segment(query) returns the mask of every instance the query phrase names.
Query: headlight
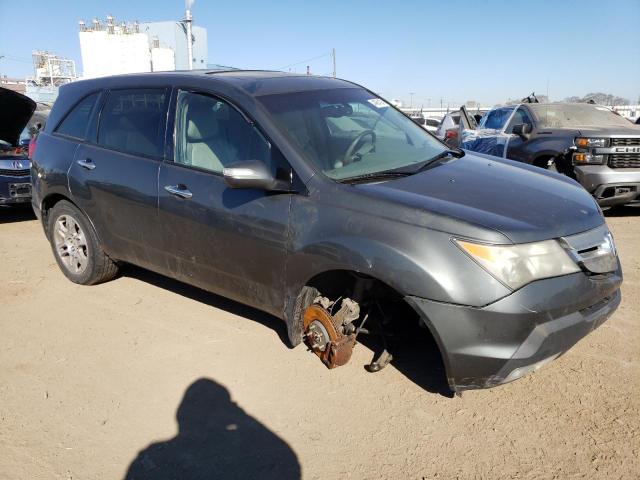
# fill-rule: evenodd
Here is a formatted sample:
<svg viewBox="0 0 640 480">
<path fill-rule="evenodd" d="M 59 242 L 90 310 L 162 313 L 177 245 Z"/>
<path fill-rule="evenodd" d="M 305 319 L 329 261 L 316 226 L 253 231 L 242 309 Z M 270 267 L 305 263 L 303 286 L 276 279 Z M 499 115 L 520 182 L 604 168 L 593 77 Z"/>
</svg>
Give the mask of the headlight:
<svg viewBox="0 0 640 480">
<path fill-rule="evenodd" d="M 596 155 L 588 153 L 573 153 L 572 160 L 574 165 L 589 164 L 601 164 L 605 163 L 605 155 L 600 154 Z"/>
<path fill-rule="evenodd" d="M 455 239 L 455 243 L 468 255 L 495 278 L 510 288 L 514 290 L 535 280 L 564 275 L 580 271 L 579 267 L 571 258 L 566 250 L 555 240 L 550 240 L 539 242 L 514 245 L 489 245 L 469 242 Z"/>
<path fill-rule="evenodd" d="M 575 145 L 580 148 L 602 147 L 606 147 L 609 139 L 603 138 L 589 138 L 579 137 L 575 139 Z"/>
</svg>

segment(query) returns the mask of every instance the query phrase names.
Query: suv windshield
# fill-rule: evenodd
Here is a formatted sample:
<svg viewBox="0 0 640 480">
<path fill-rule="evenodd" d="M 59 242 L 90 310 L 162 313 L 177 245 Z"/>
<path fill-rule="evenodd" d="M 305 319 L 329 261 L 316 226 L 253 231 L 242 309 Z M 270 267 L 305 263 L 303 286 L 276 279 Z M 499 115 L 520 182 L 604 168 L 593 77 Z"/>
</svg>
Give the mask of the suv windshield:
<svg viewBox="0 0 640 480">
<path fill-rule="evenodd" d="M 415 123 L 381 99 L 363 89 L 357 88 L 342 88 L 260 96 L 259 100 L 265 106 L 281 129 L 287 132 L 291 139 L 322 172 L 333 179 L 340 180 L 392 170 L 428 160 L 445 151 L 446 147 Z"/>
<path fill-rule="evenodd" d="M 555 104 L 551 105 L 539 104 L 534 104 L 529 106 L 533 111 L 536 116 L 540 126 L 548 128 L 555 127 L 601 126 L 628 126 L 629 122 L 605 107 L 587 104 Z"/>
</svg>

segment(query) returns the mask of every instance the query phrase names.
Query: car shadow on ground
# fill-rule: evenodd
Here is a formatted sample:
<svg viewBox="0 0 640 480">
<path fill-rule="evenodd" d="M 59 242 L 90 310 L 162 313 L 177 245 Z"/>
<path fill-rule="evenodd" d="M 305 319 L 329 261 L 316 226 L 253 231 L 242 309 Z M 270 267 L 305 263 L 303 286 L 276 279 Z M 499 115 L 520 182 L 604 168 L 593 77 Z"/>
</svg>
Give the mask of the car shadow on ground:
<svg viewBox="0 0 640 480">
<path fill-rule="evenodd" d="M 218 478 L 301 479 L 301 467 L 296 454 L 286 442 L 246 412 L 232 400 L 227 388 L 206 377 L 197 380 L 188 387 L 176 413 L 179 430 L 176 436 L 166 441 L 151 444 L 139 453 L 128 468 L 125 480 L 154 479 L 180 479 L 185 480 Z"/>
<path fill-rule="evenodd" d="M 403 336 L 389 342 L 389 347 L 393 357 L 390 365 L 422 389 L 449 398 L 453 398 L 454 393 L 449 387 L 447 380 L 445 368 L 438 348 L 431 334 L 421 328 L 407 325 Z M 379 336 L 359 336 L 357 341 L 373 352 L 379 352 L 383 346 Z M 378 375 L 378 373 L 366 373 L 372 375 Z"/>
<path fill-rule="evenodd" d="M 286 325 L 283 321 L 269 314 L 245 305 L 187 284 L 135 266 L 130 265 L 126 265 L 122 272 L 124 276 L 137 279 L 180 295 L 199 302 L 261 324 L 273 330 L 284 344 L 289 346 Z"/>
<path fill-rule="evenodd" d="M 640 216 L 640 204 L 635 204 L 633 205 L 628 205 L 617 207 L 612 208 L 605 211 L 604 212 L 605 217 L 619 217 L 636 216 Z"/>
<path fill-rule="evenodd" d="M 37 219 L 30 205 L 26 205 L 24 206 L 0 206 L 0 224 L 8 223 L 12 223 L 26 221 L 31 221 Z"/>
<path fill-rule="evenodd" d="M 431 335 L 421 328 L 412 326 L 394 345 L 392 351 L 394 358 L 391 365 L 413 382 L 420 387 L 432 393 L 439 394 L 448 398 L 452 398 L 453 394 L 448 385 L 444 365 L 437 346 Z M 269 314 L 226 298 L 144 269 L 127 264 L 123 270 L 123 276 L 137 279 L 191 299 L 261 324 L 275 331 L 283 344 L 290 348 L 286 326 L 283 321 Z M 372 353 L 380 350 L 381 344 L 379 337 L 362 335 L 358 337 L 359 344 L 355 348 L 363 346 L 369 349 Z M 303 344 L 299 348 L 306 348 Z M 370 374 L 365 372 L 363 367 L 363 374 Z"/>
</svg>

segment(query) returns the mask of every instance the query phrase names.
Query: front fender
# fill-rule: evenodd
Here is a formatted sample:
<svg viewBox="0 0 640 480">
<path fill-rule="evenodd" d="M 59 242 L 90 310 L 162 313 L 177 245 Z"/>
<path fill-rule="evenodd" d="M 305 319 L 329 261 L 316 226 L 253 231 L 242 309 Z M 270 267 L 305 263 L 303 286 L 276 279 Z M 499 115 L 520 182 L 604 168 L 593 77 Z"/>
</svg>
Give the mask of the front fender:
<svg viewBox="0 0 640 480">
<path fill-rule="evenodd" d="M 289 322 L 296 318 L 295 305 L 305 287 L 311 279 L 325 272 L 338 270 L 362 273 L 381 281 L 403 296 L 414 296 L 447 303 L 477 306 L 483 306 L 509 294 L 509 290 L 482 269 L 453 243 L 452 234 L 409 223 L 404 219 L 393 218 L 380 214 L 380 210 L 372 206 L 370 214 L 349 209 L 339 203 L 319 202 L 307 197 L 297 197 L 292 203 L 290 219 L 290 236 L 286 267 L 284 317 Z"/>
<path fill-rule="evenodd" d="M 417 262 L 406 253 L 393 246 L 371 239 L 366 240 L 358 236 L 339 235 L 332 238 L 303 245 L 296 251 L 289 254 L 287 265 L 287 284 L 298 290 L 312 278 L 320 274 L 334 270 L 344 270 L 362 273 L 380 280 L 401 294 L 418 291 L 427 292 L 422 286 L 430 285 L 431 296 L 440 297 L 447 294 L 444 289 L 429 271 L 425 271 Z"/>
</svg>

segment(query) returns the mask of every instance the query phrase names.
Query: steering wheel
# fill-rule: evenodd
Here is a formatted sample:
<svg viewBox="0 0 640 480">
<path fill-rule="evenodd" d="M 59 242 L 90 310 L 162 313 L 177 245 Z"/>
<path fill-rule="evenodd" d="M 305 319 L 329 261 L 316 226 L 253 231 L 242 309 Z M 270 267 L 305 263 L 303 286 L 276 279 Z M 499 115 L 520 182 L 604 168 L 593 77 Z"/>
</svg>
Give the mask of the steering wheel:
<svg viewBox="0 0 640 480">
<path fill-rule="evenodd" d="M 364 137 L 369 136 L 371 137 L 371 143 L 375 148 L 376 138 L 376 133 L 372 130 L 364 130 L 351 142 L 344 156 L 342 161 L 343 165 L 347 165 L 353 162 L 353 157 L 357 147 Z"/>
</svg>

